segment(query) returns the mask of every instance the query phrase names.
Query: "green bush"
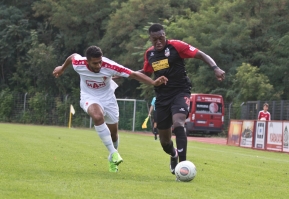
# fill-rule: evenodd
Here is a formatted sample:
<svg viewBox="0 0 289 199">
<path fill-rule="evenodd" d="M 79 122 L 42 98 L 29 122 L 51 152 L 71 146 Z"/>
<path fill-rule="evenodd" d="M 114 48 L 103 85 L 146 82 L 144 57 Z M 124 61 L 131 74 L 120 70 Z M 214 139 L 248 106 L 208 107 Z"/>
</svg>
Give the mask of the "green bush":
<svg viewBox="0 0 289 199">
<path fill-rule="evenodd" d="M 45 98 L 45 94 L 37 92 L 35 95 L 28 100 L 29 108 L 29 112 L 31 113 L 31 117 L 33 121 L 33 123 L 38 124 L 46 124 L 47 122 L 48 115 L 46 99 Z"/>
<path fill-rule="evenodd" d="M 57 124 L 60 125 L 64 125 L 64 127 L 67 123 L 66 119 L 68 114 L 69 114 L 68 109 L 69 111 L 69 104 L 65 102 L 62 101 L 60 97 L 56 97 L 55 100 L 56 108 L 57 120 L 58 118 Z"/>
<path fill-rule="evenodd" d="M 6 122 L 10 121 L 10 117 L 12 113 L 13 107 L 13 96 L 9 89 L 5 89 L 1 91 L 0 96 L 0 120 Z"/>
</svg>

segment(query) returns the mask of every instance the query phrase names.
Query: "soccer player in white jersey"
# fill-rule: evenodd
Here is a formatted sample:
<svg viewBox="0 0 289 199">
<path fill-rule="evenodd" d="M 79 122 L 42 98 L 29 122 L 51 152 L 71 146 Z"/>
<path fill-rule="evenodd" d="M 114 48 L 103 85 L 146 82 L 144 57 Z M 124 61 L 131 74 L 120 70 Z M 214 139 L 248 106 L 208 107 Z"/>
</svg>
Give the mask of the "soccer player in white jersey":
<svg viewBox="0 0 289 199">
<path fill-rule="evenodd" d="M 86 57 L 83 57 L 78 54 L 73 54 L 68 57 L 62 65 L 55 68 L 53 74 L 56 78 L 63 74 L 63 73 L 68 66 L 72 64 L 73 68 L 80 76 L 80 87 L 81 93 L 80 106 L 93 120 L 97 133 L 109 152 L 109 172 L 118 172 L 118 166 L 123 160 L 117 150 L 119 143 L 118 130 L 119 110 L 114 91 L 118 86 L 112 79 L 113 76 L 129 77 L 150 85 L 158 86 L 167 82 L 167 78 L 163 76 L 155 80 L 153 80 L 142 73 L 133 71 L 103 56 L 103 54 L 100 48 L 96 46 L 89 46 L 86 51 Z"/>
</svg>

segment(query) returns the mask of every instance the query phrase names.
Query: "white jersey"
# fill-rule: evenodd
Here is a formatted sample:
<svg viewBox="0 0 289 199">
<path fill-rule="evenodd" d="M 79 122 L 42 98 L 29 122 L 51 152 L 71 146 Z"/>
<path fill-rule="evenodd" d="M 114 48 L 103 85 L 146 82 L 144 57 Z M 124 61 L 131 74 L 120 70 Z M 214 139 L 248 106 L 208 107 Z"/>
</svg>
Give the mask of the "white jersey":
<svg viewBox="0 0 289 199">
<path fill-rule="evenodd" d="M 111 97 L 114 93 L 115 89 L 119 86 L 112 80 L 112 76 L 117 76 L 128 77 L 133 71 L 105 57 L 102 57 L 102 66 L 99 73 L 95 73 L 89 69 L 87 65 L 87 61 L 86 57 L 83 57 L 79 55 L 75 55 L 72 59 L 72 64 L 74 69 L 80 76 L 80 81 L 81 99 L 87 98 L 91 98 L 104 99 Z"/>
</svg>

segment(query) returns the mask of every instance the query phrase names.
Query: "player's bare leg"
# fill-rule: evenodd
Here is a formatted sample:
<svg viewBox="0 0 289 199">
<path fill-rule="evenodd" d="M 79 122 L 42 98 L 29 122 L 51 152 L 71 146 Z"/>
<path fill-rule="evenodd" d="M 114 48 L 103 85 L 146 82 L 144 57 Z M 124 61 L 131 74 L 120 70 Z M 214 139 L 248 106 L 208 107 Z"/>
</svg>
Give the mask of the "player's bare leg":
<svg viewBox="0 0 289 199">
<path fill-rule="evenodd" d="M 113 144 L 113 143 L 110 131 L 108 127 L 104 122 L 104 117 L 102 108 L 97 104 L 91 104 L 88 108 L 87 112 L 89 114 L 93 121 L 95 126 L 95 130 L 96 130 L 100 138 L 108 150 L 109 152 L 109 158 L 108 156 L 109 162 L 109 171 L 113 172 L 117 172 L 118 170 L 117 165 L 121 163 L 123 161 L 119 154 L 115 148 Z"/>
<path fill-rule="evenodd" d="M 119 142 L 118 127 L 118 123 L 114 123 L 116 124 L 107 124 L 108 127 L 111 133 L 111 137 L 113 142 L 113 144 L 116 150 L 117 149 L 118 149 Z"/>
</svg>

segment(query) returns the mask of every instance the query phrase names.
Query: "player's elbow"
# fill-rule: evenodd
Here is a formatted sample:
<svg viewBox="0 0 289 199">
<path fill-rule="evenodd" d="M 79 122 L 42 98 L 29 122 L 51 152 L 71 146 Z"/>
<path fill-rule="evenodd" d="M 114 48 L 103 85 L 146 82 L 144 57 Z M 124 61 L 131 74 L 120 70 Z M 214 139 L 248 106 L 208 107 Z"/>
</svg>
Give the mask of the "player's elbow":
<svg viewBox="0 0 289 199">
<path fill-rule="evenodd" d="M 75 53 L 74 53 L 69 56 L 71 60 L 74 56 L 76 56 L 79 54 Z"/>
<path fill-rule="evenodd" d="M 74 53 L 70 55 L 67 59 L 67 61 L 71 63 L 73 58 L 74 57 L 78 55 L 77 53 Z"/>
</svg>

